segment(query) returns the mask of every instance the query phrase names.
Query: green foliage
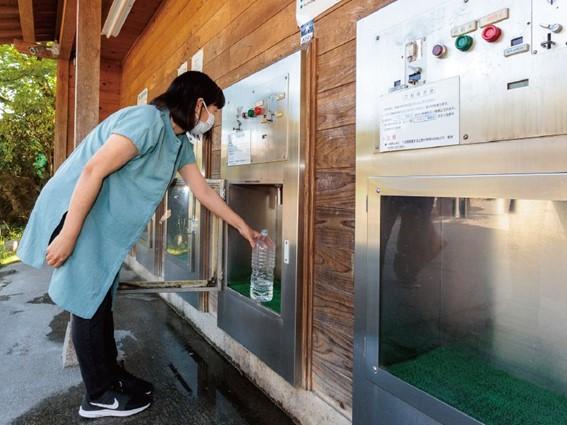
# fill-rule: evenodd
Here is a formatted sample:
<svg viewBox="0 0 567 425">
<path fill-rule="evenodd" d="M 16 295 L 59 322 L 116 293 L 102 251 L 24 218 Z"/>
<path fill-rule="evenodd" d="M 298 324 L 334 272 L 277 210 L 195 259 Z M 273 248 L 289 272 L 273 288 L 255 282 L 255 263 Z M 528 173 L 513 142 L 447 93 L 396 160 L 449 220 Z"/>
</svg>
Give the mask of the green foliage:
<svg viewBox="0 0 567 425">
<path fill-rule="evenodd" d="M 0 243 L 10 240 L 20 240 L 23 233 L 24 228 L 22 226 L 12 225 L 5 222 L 0 223 Z"/>
<path fill-rule="evenodd" d="M 4 243 L 11 240 L 20 240 L 23 233 L 24 228 L 21 226 L 14 226 L 4 222 L 0 224 L 0 266 L 5 263 L 10 263 L 17 259 L 14 251 L 10 251 L 6 249 Z"/>
<path fill-rule="evenodd" d="M 40 187 L 50 178 L 52 167 L 55 108 L 56 61 L 48 59 L 40 59 L 19 53 L 12 45 L 0 45 L 0 173 L 7 173 L 17 177 L 33 177 Z"/>
</svg>

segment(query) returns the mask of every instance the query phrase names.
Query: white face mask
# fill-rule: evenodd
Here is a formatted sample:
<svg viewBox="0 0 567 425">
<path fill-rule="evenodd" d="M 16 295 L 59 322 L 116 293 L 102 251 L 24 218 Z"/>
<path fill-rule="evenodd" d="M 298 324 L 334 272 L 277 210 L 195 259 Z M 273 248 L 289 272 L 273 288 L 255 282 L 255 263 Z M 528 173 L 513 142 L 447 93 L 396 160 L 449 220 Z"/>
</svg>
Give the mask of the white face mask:
<svg viewBox="0 0 567 425">
<path fill-rule="evenodd" d="M 197 124 L 195 126 L 190 132 L 192 135 L 197 136 L 204 134 L 212 128 L 214 124 L 214 115 L 209 112 L 205 103 L 203 99 L 203 104 L 208 114 L 208 117 L 206 122 L 205 122 L 198 120 Z"/>
</svg>

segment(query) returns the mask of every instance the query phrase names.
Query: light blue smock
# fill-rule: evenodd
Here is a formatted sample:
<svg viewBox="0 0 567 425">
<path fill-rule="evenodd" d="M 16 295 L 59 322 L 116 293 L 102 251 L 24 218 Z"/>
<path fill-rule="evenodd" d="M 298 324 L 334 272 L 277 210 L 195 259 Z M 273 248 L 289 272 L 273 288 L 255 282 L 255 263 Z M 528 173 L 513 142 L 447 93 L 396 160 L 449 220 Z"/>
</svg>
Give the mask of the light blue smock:
<svg viewBox="0 0 567 425">
<path fill-rule="evenodd" d="M 118 284 L 118 271 L 131 248 L 138 240 L 178 170 L 186 164 L 195 162 L 193 147 L 186 134 L 176 135 L 173 130 L 168 109 L 159 109 L 153 105 L 141 105 L 122 108 L 103 120 L 86 136 L 43 187 L 32 210 L 17 251 L 18 257 L 25 263 L 36 268 L 43 266 L 50 236 L 67 210 L 77 181 L 86 163 L 105 142 L 112 133 L 122 134 L 134 142 L 139 153 L 119 169 L 104 178 L 98 195 L 85 219 L 72 253 L 60 267 L 54 268 L 47 293 L 58 306 L 80 317 L 88 319 L 92 317 L 112 285 L 113 306 Z"/>
</svg>

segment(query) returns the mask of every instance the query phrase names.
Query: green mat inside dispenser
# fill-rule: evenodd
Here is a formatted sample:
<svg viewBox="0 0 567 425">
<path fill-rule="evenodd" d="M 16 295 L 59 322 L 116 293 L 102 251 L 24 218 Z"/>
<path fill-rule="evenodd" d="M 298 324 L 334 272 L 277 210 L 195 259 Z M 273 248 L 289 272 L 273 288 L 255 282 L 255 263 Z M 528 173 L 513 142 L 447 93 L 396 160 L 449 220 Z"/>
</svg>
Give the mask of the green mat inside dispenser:
<svg viewBox="0 0 567 425">
<path fill-rule="evenodd" d="M 521 379 L 499 369 L 495 365 L 472 350 L 459 346 L 446 346 L 431 351 L 412 360 L 390 366 L 386 368 L 392 374 L 417 387 L 488 425 L 554 425 L 567 424 L 567 397 Z"/>
<path fill-rule="evenodd" d="M 259 303 L 263 306 L 279 314 L 281 313 L 281 282 L 278 278 L 274 280 L 273 296 L 272 300 L 268 302 Z M 230 280 L 228 283 L 228 287 L 245 296 L 250 298 L 250 279 Z"/>
</svg>

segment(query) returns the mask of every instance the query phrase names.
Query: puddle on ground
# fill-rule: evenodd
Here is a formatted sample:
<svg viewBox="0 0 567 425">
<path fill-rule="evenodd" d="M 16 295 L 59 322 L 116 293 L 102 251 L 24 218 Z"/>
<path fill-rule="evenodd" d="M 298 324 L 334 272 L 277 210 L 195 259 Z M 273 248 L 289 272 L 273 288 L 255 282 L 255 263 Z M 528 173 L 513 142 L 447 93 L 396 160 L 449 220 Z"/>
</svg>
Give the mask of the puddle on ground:
<svg viewBox="0 0 567 425">
<path fill-rule="evenodd" d="M 69 321 L 70 314 L 66 311 L 62 311 L 53 317 L 49 325 L 52 330 L 45 336 L 51 341 L 59 343 L 63 343 L 65 335 L 67 324 Z"/>
<path fill-rule="evenodd" d="M 29 301 L 27 301 L 27 303 L 38 304 L 50 304 L 55 305 L 49 296 L 48 293 L 46 293 Z"/>
<path fill-rule="evenodd" d="M 11 282 L 12 281 L 8 279 L 8 276 L 17 272 L 18 271 L 14 269 L 10 269 L 12 270 L 0 271 L 0 290 L 4 288 L 10 284 Z"/>
<path fill-rule="evenodd" d="M 17 270 L 13 269 L 9 269 L 11 270 L 0 271 L 0 279 L 2 279 L 9 275 L 17 273 Z"/>
<path fill-rule="evenodd" d="M 21 292 L 19 293 L 14 293 L 10 294 L 0 295 L 0 301 L 8 301 L 11 297 L 24 294 Z"/>
<path fill-rule="evenodd" d="M 17 355 L 22 356 L 28 353 L 29 351 L 30 350 L 26 347 L 22 346 L 21 347 L 19 343 L 15 343 L 7 350 L 5 354 L 8 355 Z"/>
<path fill-rule="evenodd" d="M 219 421 L 218 424 L 235 423 L 264 425 L 265 424 L 276 425 L 293 423 L 265 394 L 254 385 L 224 357 L 218 352 L 184 320 L 176 317 L 167 320 L 165 324 L 173 339 L 175 348 L 169 355 L 171 361 L 168 365 L 169 371 L 177 382 L 179 391 L 186 391 L 187 397 L 206 403 Z"/>
</svg>

